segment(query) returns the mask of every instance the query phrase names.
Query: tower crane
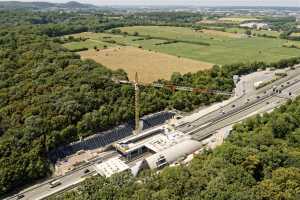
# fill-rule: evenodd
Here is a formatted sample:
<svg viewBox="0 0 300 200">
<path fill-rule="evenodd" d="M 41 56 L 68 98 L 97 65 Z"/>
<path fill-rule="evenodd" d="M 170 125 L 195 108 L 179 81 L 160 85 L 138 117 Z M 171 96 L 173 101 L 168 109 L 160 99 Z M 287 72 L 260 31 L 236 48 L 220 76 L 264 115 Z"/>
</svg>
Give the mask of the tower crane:
<svg viewBox="0 0 300 200">
<path fill-rule="evenodd" d="M 179 86 L 171 84 L 152 83 L 150 84 L 139 82 L 138 77 L 138 73 L 136 72 L 134 81 L 120 80 L 115 80 L 116 83 L 121 84 L 130 84 L 134 86 L 135 90 L 135 129 L 134 133 L 135 135 L 139 134 L 140 130 L 140 106 L 139 102 L 140 92 L 139 86 L 147 86 L 157 88 L 167 88 L 173 91 L 173 92 L 178 91 L 184 91 L 196 93 L 212 94 L 216 94 L 228 96 L 232 96 L 232 93 L 222 91 L 205 89 L 201 88 L 196 88 L 183 86 Z"/>
<path fill-rule="evenodd" d="M 140 113 L 139 96 L 140 96 L 139 87 L 138 75 L 136 71 L 134 84 L 135 88 L 135 130 L 134 134 L 139 134 L 140 130 L 140 119 L 139 117 Z"/>
</svg>

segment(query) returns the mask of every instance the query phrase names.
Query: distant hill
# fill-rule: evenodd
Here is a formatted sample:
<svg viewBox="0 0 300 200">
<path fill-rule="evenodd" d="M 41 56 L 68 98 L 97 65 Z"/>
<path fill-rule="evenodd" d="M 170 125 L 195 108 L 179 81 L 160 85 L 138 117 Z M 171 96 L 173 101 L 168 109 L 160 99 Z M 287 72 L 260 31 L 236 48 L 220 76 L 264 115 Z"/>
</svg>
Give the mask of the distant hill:
<svg viewBox="0 0 300 200">
<path fill-rule="evenodd" d="M 0 10 L 18 10 L 22 9 L 27 10 L 93 10 L 98 9 L 98 7 L 94 5 L 90 4 L 83 4 L 75 1 L 71 1 L 66 3 L 59 3 L 39 2 L 29 2 L 9 1 L 0 1 Z"/>
</svg>

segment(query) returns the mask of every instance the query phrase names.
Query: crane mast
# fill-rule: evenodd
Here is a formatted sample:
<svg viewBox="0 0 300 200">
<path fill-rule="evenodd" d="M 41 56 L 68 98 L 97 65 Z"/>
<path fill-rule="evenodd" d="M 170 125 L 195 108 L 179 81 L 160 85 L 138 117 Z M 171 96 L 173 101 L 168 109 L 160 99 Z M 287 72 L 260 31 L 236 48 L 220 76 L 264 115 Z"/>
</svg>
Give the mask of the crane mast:
<svg viewBox="0 0 300 200">
<path fill-rule="evenodd" d="M 136 72 L 135 76 L 135 80 L 134 84 L 135 88 L 135 130 L 134 134 L 136 135 L 139 134 L 140 130 L 140 120 L 139 115 L 140 115 L 139 111 L 140 113 L 139 102 L 139 86 L 138 75 Z"/>
<path fill-rule="evenodd" d="M 138 79 L 138 73 L 136 72 L 134 81 L 122 80 L 116 80 L 117 83 L 122 84 L 130 84 L 134 86 L 135 90 L 135 127 L 134 134 L 136 135 L 140 133 L 140 106 L 139 99 L 140 101 L 140 91 L 139 87 L 140 85 L 144 86 L 148 86 L 156 88 L 168 88 L 174 92 L 177 91 L 184 91 L 197 93 L 212 94 L 216 94 L 230 96 L 234 95 L 230 92 L 226 92 L 222 91 L 205 89 L 201 88 L 196 88 L 184 86 L 179 86 L 171 84 L 167 84 L 155 83 L 150 84 L 140 83 Z"/>
</svg>

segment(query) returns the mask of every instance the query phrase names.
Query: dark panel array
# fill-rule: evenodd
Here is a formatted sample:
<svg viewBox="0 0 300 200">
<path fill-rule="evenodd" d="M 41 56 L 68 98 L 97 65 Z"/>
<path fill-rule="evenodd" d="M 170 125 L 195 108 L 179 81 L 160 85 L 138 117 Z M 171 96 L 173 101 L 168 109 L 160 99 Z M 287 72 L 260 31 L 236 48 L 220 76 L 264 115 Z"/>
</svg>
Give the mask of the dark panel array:
<svg viewBox="0 0 300 200">
<path fill-rule="evenodd" d="M 164 123 L 166 121 L 172 118 L 175 114 L 176 113 L 170 112 L 159 112 L 161 113 L 156 113 L 146 117 L 142 118 L 143 124 L 143 130 L 148 129 L 152 127 L 154 127 Z"/>
<path fill-rule="evenodd" d="M 57 160 L 76 153 L 81 150 L 92 150 L 98 148 L 103 147 L 116 141 L 131 135 L 134 129 L 134 126 L 132 122 L 119 126 L 119 127 L 105 132 L 99 133 L 95 135 L 78 142 L 59 148 L 51 152 L 49 156 L 51 161 L 55 162 Z M 159 112 L 161 113 L 156 113 L 142 118 L 143 124 L 143 130 L 162 124 L 167 120 L 173 117 L 175 114 L 171 112 Z"/>
<path fill-rule="evenodd" d="M 107 145 L 112 143 L 123 138 L 131 135 L 133 130 L 133 127 L 128 124 L 127 124 L 123 126 L 112 130 L 97 134 L 89 138 L 87 138 L 83 140 L 63 147 L 61 147 L 55 150 L 50 153 L 50 157 L 51 161 L 55 162 L 57 160 L 76 153 L 77 152 L 81 150 L 91 150 L 106 146 Z"/>
</svg>

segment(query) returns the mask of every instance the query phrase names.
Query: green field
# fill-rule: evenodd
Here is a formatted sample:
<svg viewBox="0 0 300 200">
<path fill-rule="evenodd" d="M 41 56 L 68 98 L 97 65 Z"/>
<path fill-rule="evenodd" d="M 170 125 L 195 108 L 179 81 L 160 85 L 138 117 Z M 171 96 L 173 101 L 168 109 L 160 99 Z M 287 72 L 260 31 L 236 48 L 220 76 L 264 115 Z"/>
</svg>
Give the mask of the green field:
<svg viewBox="0 0 300 200">
<path fill-rule="evenodd" d="M 224 17 L 219 19 L 219 21 L 230 21 L 238 23 L 241 23 L 247 21 L 260 21 L 262 20 L 257 18 L 251 17 L 253 18 L 238 16 L 236 17 L 234 16 L 230 17 Z"/>
<path fill-rule="evenodd" d="M 113 45 L 125 45 L 138 47 L 140 46 L 145 49 L 193 59 L 218 64 L 227 64 L 239 62 L 250 62 L 257 61 L 274 62 L 284 58 L 287 58 L 300 55 L 300 50 L 298 49 L 286 48 L 282 46 L 287 42 L 286 40 L 265 38 L 261 37 L 245 38 L 235 38 L 219 35 L 211 35 L 206 33 L 196 32 L 189 28 L 177 27 L 141 26 L 134 27 L 125 27 L 120 29 L 131 34 L 138 32 L 140 36 L 131 36 L 113 35 L 109 33 L 81 33 L 74 36 L 90 38 L 87 42 L 90 46 L 97 45 L 98 40 L 101 44 L 112 45 L 104 41 L 113 40 L 117 43 Z M 180 42 L 168 44 L 156 45 L 159 43 L 166 42 L 166 39 L 175 40 L 184 40 L 189 42 Z M 209 43 L 210 46 L 188 43 L 191 42 L 202 42 Z M 157 39 L 146 39 L 145 36 L 151 36 Z M 295 43 L 300 46 L 300 41 Z"/>
<path fill-rule="evenodd" d="M 102 42 L 101 40 L 97 40 L 89 39 L 85 41 L 73 42 L 67 43 L 63 45 L 65 47 L 71 50 L 75 50 L 85 48 L 91 49 L 95 47 L 96 46 L 98 47 L 96 48 L 103 49 L 105 46 L 110 47 L 115 46 L 115 45 Z"/>
<path fill-rule="evenodd" d="M 281 59 L 300 55 L 300 50 L 290 49 L 281 46 L 286 43 L 286 40 L 256 37 L 252 38 L 233 38 L 218 36 L 218 37 L 196 32 L 189 28 L 167 27 L 126 27 L 121 29 L 130 33 L 137 32 L 141 35 L 149 35 L 157 37 L 166 37 L 172 39 L 183 39 L 193 41 L 200 41 L 210 43 L 210 46 L 205 46 L 181 43 L 177 43 L 152 47 L 152 49 L 162 52 L 180 56 L 218 64 L 226 64 L 235 62 L 260 61 L 273 62 Z M 296 43 L 300 45 L 300 42 Z"/>
<path fill-rule="evenodd" d="M 268 30 L 251 30 L 252 33 L 263 35 L 264 34 L 268 36 L 270 36 L 279 37 L 280 33 L 280 32 Z M 228 28 L 227 27 L 226 32 L 235 33 L 245 33 L 245 29 L 241 28 Z"/>
<path fill-rule="evenodd" d="M 300 37 L 300 32 L 295 32 L 291 34 L 291 36 L 298 37 Z"/>
</svg>

